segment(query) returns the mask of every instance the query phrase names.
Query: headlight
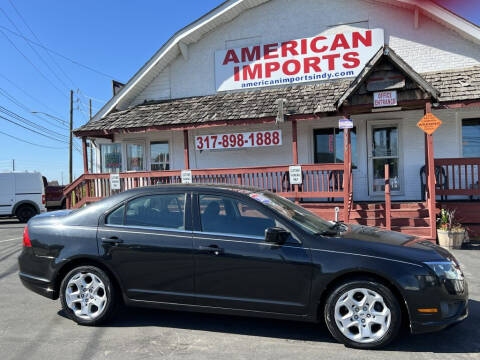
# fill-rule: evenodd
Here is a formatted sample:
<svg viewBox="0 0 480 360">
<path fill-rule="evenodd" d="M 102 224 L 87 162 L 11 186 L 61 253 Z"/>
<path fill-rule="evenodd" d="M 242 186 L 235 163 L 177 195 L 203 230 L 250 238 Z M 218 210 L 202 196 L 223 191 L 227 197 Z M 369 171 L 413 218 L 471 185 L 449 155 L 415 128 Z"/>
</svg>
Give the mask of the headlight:
<svg viewBox="0 0 480 360">
<path fill-rule="evenodd" d="M 460 269 L 460 267 L 452 261 L 444 261 L 440 262 L 426 262 L 425 264 L 433 270 L 438 277 L 442 279 L 455 280 L 463 280 L 463 274 Z"/>
<path fill-rule="evenodd" d="M 448 292 L 453 295 L 457 294 L 461 294 L 465 291 L 464 276 L 459 266 L 456 262 L 450 261 L 443 261 L 439 262 L 424 262 L 436 274 L 440 281 L 445 287 Z"/>
</svg>

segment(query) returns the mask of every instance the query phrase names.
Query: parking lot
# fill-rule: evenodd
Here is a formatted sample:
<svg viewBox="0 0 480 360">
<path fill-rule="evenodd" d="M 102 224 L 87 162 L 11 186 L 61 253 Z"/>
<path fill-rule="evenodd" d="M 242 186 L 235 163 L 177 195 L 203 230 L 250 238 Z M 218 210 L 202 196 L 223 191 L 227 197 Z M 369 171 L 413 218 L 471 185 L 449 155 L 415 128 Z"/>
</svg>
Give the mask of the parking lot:
<svg viewBox="0 0 480 360">
<path fill-rule="evenodd" d="M 96 328 L 82 327 L 65 318 L 60 310 L 59 301 L 52 301 L 37 295 L 25 289 L 18 279 L 17 257 L 21 250 L 23 225 L 14 220 L 0 220 L 0 353 L 2 359 L 143 359 L 147 358 L 192 359 L 347 359 L 386 359 L 441 359 L 480 358 L 480 279 L 480 249 L 460 250 L 454 252 L 462 264 L 470 285 L 470 317 L 462 324 L 439 333 L 415 336 L 405 334 L 388 348 L 380 351 L 363 351 L 348 349 L 332 340 L 324 326 L 295 322 L 222 316 L 140 309 L 123 309 L 112 322 L 105 326 Z"/>
</svg>

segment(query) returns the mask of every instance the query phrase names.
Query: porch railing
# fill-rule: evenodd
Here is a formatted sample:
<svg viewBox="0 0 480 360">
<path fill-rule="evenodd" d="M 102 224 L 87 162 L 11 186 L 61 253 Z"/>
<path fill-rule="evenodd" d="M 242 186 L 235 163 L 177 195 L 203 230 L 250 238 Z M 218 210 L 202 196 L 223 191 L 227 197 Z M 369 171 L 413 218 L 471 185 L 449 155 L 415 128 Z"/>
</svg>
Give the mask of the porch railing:
<svg viewBox="0 0 480 360">
<path fill-rule="evenodd" d="M 255 187 L 271 191 L 288 198 L 296 199 L 319 198 L 346 198 L 343 180 L 344 164 L 309 164 L 301 165 L 302 169 L 303 181 L 302 185 L 291 185 L 289 179 L 289 166 L 278 166 L 258 167 L 192 170 L 192 182 L 198 184 L 220 184 L 239 185 Z M 115 191 L 110 188 L 110 174 L 84 174 L 64 189 L 64 193 L 68 208 L 77 208 L 89 203 L 97 201 L 114 193 L 144 186 L 163 184 L 181 184 L 181 170 L 161 171 L 120 173 L 120 190 Z"/>
<path fill-rule="evenodd" d="M 480 196 L 480 187 L 479 183 L 480 177 L 480 158 L 446 158 L 444 159 L 435 159 L 436 185 L 436 194 L 439 196 L 467 196 L 471 197 L 476 196 Z"/>
</svg>

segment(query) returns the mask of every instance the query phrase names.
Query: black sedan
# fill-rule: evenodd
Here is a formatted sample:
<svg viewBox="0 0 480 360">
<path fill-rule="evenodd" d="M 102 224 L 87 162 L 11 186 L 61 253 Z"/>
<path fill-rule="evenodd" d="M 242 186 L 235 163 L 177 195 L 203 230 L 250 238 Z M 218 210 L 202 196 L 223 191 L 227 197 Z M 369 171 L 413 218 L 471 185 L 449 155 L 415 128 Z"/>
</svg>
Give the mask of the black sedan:
<svg viewBox="0 0 480 360">
<path fill-rule="evenodd" d="M 27 288 L 52 299 L 60 298 L 65 314 L 81 325 L 97 325 L 108 319 L 120 304 L 136 306 L 289 319 L 314 322 L 325 321 L 332 335 L 346 345 L 359 348 L 375 348 L 386 345 L 399 333 L 402 323 L 416 333 L 439 330 L 465 319 L 468 313 L 468 290 L 459 264 L 449 252 L 429 242 L 410 236 L 377 228 L 329 222 L 318 217 L 290 201 L 260 189 L 226 186 L 167 185 L 137 189 L 118 194 L 75 211 L 61 211 L 37 216 L 30 220 L 24 232 L 24 247 L 19 259 L 21 280 Z"/>
</svg>

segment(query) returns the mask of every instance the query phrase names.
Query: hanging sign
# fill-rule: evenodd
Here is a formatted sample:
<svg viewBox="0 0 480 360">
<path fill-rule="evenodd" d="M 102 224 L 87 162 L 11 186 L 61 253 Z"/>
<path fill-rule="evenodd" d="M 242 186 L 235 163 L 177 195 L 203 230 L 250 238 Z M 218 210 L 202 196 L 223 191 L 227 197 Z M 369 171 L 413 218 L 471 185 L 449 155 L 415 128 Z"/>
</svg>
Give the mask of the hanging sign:
<svg viewBox="0 0 480 360">
<path fill-rule="evenodd" d="M 328 34 L 282 42 L 250 46 L 249 47 L 221 50 L 215 51 L 215 78 L 217 91 L 235 90 L 280 85 L 288 85 L 316 81 L 323 81 L 357 76 L 374 55 L 384 46 L 384 34 L 383 29 L 360 29 L 356 31 L 334 34 Z"/>
<path fill-rule="evenodd" d="M 302 176 L 302 170 L 301 166 L 290 166 L 289 169 L 289 180 L 290 184 L 294 185 L 298 185 L 302 184 L 303 181 Z"/>
<path fill-rule="evenodd" d="M 181 173 L 181 182 L 184 184 L 191 184 L 192 182 L 192 172 L 189 170 L 182 170 Z"/>
<path fill-rule="evenodd" d="M 282 130 L 270 130 L 268 131 L 246 132 L 242 133 L 226 134 L 220 134 L 196 136 L 195 138 L 196 150 L 232 149 L 270 146 L 278 146 L 282 145 Z"/>
<path fill-rule="evenodd" d="M 352 129 L 353 127 L 353 120 L 345 118 L 339 120 L 339 129 Z"/>
<path fill-rule="evenodd" d="M 119 190 L 121 189 L 120 180 L 120 175 L 118 174 L 110 174 L 110 189 L 113 190 Z"/>
<path fill-rule="evenodd" d="M 395 90 L 391 91 L 387 91 L 375 92 L 374 95 L 374 104 L 373 104 L 375 108 L 381 107 L 396 106 L 397 104 L 397 92 L 398 91 Z"/>
<path fill-rule="evenodd" d="M 441 125 L 442 123 L 443 122 L 431 113 L 427 113 L 417 124 L 417 126 L 429 135 L 433 134 Z"/>
</svg>

